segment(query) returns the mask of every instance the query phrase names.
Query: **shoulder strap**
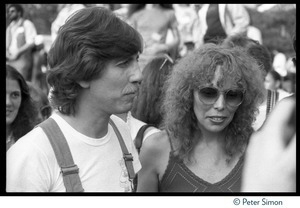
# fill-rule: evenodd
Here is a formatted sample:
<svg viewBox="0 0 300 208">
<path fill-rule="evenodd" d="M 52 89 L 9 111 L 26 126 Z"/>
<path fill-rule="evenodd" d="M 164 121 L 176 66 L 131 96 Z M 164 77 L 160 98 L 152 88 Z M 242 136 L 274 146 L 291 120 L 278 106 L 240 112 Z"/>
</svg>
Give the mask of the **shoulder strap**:
<svg viewBox="0 0 300 208">
<path fill-rule="evenodd" d="M 166 129 L 166 130 L 170 144 L 171 152 L 174 152 L 174 149 L 171 138 L 169 131 Z"/>
<path fill-rule="evenodd" d="M 140 152 L 140 150 L 143 142 L 144 136 L 144 132 L 148 129 L 146 128 L 152 127 L 156 127 L 152 124 L 146 124 L 140 128 L 136 136 L 134 143 L 136 148 L 139 154 Z"/>
<path fill-rule="evenodd" d="M 133 161 L 133 157 L 131 153 L 129 153 L 124 141 L 117 127 L 114 122 L 110 119 L 109 122 L 113 128 L 116 134 L 120 144 L 123 154 L 124 161 L 128 172 L 129 178 L 131 181 L 135 178 L 135 174 L 132 161 Z"/>
<path fill-rule="evenodd" d="M 49 118 L 46 120 L 37 126 L 39 126 L 43 129 L 47 136 L 50 142 L 55 154 L 58 163 L 61 168 L 61 172 L 63 177 L 64 184 L 66 188 L 66 192 L 83 192 L 84 190 L 82 186 L 81 181 L 78 174 L 79 170 L 79 169 L 73 160 L 72 155 L 70 151 L 69 146 L 61 130 L 55 120 L 51 118 Z"/>
<path fill-rule="evenodd" d="M 279 94 L 277 91 L 269 90 L 268 89 L 267 105 L 266 118 L 272 110 L 276 104 L 278 100 Z"/>
</svg>

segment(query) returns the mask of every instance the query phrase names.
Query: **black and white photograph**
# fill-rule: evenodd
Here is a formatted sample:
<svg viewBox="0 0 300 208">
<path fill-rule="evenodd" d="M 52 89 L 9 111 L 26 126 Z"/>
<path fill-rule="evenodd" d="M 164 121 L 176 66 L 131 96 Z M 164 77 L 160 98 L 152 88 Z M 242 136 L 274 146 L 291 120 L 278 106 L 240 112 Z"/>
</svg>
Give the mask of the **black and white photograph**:
<svg viewBox="0 0 300 208">
<path fill-rule="evenodd" d="M 74 207 L 80 204 L 76 196 L 114 196 L 126 201 L 118 206 L 131 206 L 130 198 L 139 202 L 135 205 L 152 207 L 156 197 L 174 207 L 193 206 L 204 198 L 205 207 L 244 207 L 248 206 L 265 207 L 294 207 L 300 203 L 296 157 L 296 4 L 5 4 L 6 30 L 6 141 L 6 167 L 3 172 L 2 198 L 12 204 L 17 203 L 19 196 L 25 201 L 15 207 L 27 204 L 27 196 L 68 196 L 74 199 Z M 174 196 L 191 198 L 176 202 Z M 48 198 L 49 203 L 56 201 Z"/>
</svg>

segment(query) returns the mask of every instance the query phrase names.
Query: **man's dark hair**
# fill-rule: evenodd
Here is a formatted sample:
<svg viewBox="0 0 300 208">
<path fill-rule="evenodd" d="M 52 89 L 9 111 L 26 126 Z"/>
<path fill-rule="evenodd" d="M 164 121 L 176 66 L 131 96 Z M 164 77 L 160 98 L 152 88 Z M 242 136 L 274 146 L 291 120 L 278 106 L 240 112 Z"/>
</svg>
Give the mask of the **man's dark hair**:
<svg viewBox="0 0 300 208">
<path fill-rule="evenodd" d="M 48 54 L 48 59 L 49 69 L 47 77 L 47 81 L 52 88 L 50 102 L 53 108 L 59 110 L 62 114 L 70 115 L 75 113 L 75 103 L 82 88 L 78 83 L 80 81 L 89 81 L 100 78 L 107 64 L 113 60 L 125 60 L 134 55 L 142 52 L 143 48 L 143 43 L 142 36 L 133 28 L 128 24 L 117 17 L 111 10 L 100 7 L 89 7 L 77 11 L 69 17 L 64 25 L 59 29 L 58 34 Z"/>
<path fill-rule="evenodd" d="M 10 8 L 14 7 L 18 13 L 19 11 L 22 18 L 23 17 L 24 11 L 23 7 L 19 4 L 10 4 L 7 8 L 7 12 Z"/>
</svg>

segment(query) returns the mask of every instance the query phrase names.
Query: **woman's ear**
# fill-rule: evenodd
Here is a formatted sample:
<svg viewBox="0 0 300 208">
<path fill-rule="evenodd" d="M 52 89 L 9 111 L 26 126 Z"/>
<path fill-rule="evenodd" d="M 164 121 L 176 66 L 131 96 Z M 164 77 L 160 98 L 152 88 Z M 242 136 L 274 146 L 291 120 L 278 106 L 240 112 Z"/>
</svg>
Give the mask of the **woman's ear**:
<svg viewBox="0 0 300 208">
<path fill-rule="evenodd" d="M 78 81 L 77 83 L 83 88 L 89 88 L 90 86 L 90 82 L 88 81 Z"/>
</svg>

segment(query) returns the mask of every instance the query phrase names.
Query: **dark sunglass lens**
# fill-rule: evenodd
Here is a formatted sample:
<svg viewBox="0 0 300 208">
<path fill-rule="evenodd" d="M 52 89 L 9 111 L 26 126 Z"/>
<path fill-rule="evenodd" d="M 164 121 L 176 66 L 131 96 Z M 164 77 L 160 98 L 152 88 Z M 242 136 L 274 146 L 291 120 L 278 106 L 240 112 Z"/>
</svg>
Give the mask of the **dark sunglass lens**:
<svg viewBox="0 0 300 208">
<path fill-rule="evenodd" d="M 215 102 L 217 97 L 218 97 L 218 90 L 213 88 L 208 87 L 206 88 L 202 88 L 199 92 L 199 97 L 201 101 L 207 104 L 211 104 Z"/>
<path fill-rule="evenodd" d="M 204 88 L 200 90 L 200 94 L 205 97 L 211 98 L 212 97 L 216 97 L 218 93 L 218 91 L 216 89 L 212 88 Z"/>
<path fill-rule="evenodd" d="M 226 101 L 229 105 L 234 106 L 238 106 L 243 100 L 243 93 L 244 95 L 243 91 L 239 90 L 229 90 L 226 94 Z"/>
</svg>

